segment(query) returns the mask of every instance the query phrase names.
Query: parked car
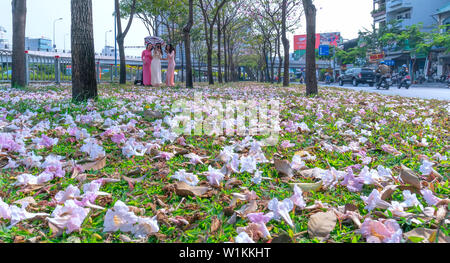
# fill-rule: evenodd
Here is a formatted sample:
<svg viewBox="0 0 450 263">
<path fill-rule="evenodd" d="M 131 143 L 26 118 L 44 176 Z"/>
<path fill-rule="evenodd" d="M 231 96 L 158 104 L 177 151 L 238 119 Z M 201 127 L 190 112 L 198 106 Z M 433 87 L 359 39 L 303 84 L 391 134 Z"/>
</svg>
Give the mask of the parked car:
<svg viewBox="0 0 450 263">
<path fill-rule="evenodd" d="M 373 87 L 376 81 L 375 78 L 375 71 L 369 68 L 351 68 L 353 69 L 348 69 L 345 73 L 340 76 L 338 80 L 339 81 L 339 85 L 342 86 L 346 83 L 352 83 L 355 87 L 359 85 L 360 84 L 369 84 L 370 87 Z"/>
</svg>

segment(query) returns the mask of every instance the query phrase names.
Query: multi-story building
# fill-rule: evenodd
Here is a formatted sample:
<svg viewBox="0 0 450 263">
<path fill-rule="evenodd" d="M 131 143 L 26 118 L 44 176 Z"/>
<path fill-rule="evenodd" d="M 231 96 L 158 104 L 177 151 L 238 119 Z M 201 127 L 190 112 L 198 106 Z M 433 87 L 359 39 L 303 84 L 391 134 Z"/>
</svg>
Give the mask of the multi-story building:
<svg viewBox="0 0 450 263">
<path fill-rule="evenodd" d="M 30 38 L 26 37 L 25 40 L 25 48 L 26 50 L 35 51 L 40 51 L 53 52 L 54 50 L 52 46 L 52 41 L 48 38 L 43 37 L 39 38 Z"/>
<path fill-rule="evenodd" d="M 7 32 L 5 28 L 1 26 L 0 27 L 0 49 L 11 49 L 11 46 L 9 44 L 8 39 L 6 34 Z"/>
<path fill-rule="evenodd" d="M 450 54 L 445 52 L 447 51 L 443 48 L 438 48 L 435 55 L 436 57 L 435 66 L 436 64 L 436 74 L 438 77 L 442 76 L 446 76 L 450 75 Z M 433 17 L 437 20 L 439 26 L 447 26 L 439 30 L 441 34 L 450 34 L 450 3 L 446 4 L 437 10 Z M 435 71 L 432 69 L 433 73 Z"/>
<path fill-rule="evenodd" d="M 374 9 L 372 12 L 372 16 L 376 25 L 385 24 L 395 20 L 401 20 L 400 25 L 402 29 L 415 24 L 423 23 L 423 31 L 430 31 L 436 27 L 436 20 L 432 17 L 436 12 L 440 8 L 449 3 L 448 0 L 373 0 L 373 5 Z"/>
<path fill-rule="evenodd" d="M 373 7 L 372 16 L 374 20 L 374 23 L 378 29 L 381 25 L 385 25 L 394 21 L 399 21 L 400 29 L 406 29 L 406 27 L 421 23 L 423 26 L 423 31 L 430 32 L 438 27 L 438 21 L 434 16 L 439 9 L 445 11 L 445 6 L 448 5 L 448 0 L 373 0 Z M 409 65 L 410 71 L 415 73 L 415 75 L 426 74 L 427 65 L 430 64 L 428 54 L 411 54 L 409 50 L 385 50 L 386 57 L 385 60 L 393 60 L 395 63 L 394 69 L 404 64 Z"/>
</svg>

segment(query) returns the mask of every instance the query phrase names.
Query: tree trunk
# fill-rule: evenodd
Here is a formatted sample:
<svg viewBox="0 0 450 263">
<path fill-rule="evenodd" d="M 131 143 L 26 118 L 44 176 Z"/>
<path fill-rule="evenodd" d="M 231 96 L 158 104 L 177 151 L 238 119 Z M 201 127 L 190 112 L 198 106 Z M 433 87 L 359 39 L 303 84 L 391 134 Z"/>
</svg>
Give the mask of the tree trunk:
<svg viewBox="0 0 450 263">
<path fill-rule="evenodd" d="M 317 80 L 316 75 L 315 47 L 315 43 L 316 37 L 315 39 L 316 27 L 316 7 L 312 4 L 312 0 L 302 0 L 305 12 L 307 29 L 307 36 L 306 59 L 306 96 L 318 94 Z"/>
<path fill-rule="evenodd" d="M 228 71 L 227 51 L 226 42 L 226 28 L 224 28 L 223 33 L 223 42 L 224 60 L 224 74 L 225 82 L 227 83 L 229 82 Z"/>
<path fill-rule="evenodd" d="M 117 42 L 119 47 L 120 63 L 120 78 L 119 83 L 122 84 L 126 84 L 126 62 L 124 45 L 124 41 L 127 34 L 129 30 L 134 16 L 136 3 L 136 0 L 133 0 L 131 8 L 130 16 L 126 29 L 122 32 L 120 9 L 119 0 L 115 0 L 115 7 L 117 28 L 118 32 L 117 37 Z"/>
<path fill-rule="evenodd" d="M 277 34 L 277 52 L 279 61 L 278 70 L 278 78 L 277 83 L 281 83 L 281 70 L 283 62 L 283 59 L 281 55 L 281 47 L 280 34 Z"/>
<path fill-rule="evenodd" d="M 284 67 L 283 86 L 288 88 L 290 80 L 289 67 L 290 60 L 289 53 L 290 46 L 289 45 L 289 41 L 287 38 L 286 34 L 287 6 L 287 0 L 283 0 L 282 7 L 282 41 L 284 49 Z"/>
<path fill-rule="evenodd" d="M 92 5 L 92 0 L 71 0 L 71 38 L 72 60 L 72 99 L 75 101 L 85 101 L 92 98 L 97 100 L 97 87 L 94 43 L 93 30 Z"/>
<path fill-rule="evenodd" d="M 210 85 L 214 85 L 213 73 L 212 62 L 212 55 L 213 49 L 212 45 L 213 39 L 213 27 L 214 25 L 212 24 L 209 29 L 209 39 L 207 55 L 208 73 L 208 77 L 209 83 Z"/>
<path fill-rule="evenodd" d="M 221 65 L 221 26 L 220 11 L 218 17 L 217 22 L 217 26 L 218 48 L 217 56 L 218 58 L 218 81 L 219 83 L 223 83 Z"/>
<path fill-rule="evenodd" d="M 26 14 L 27 13 L 26 4 L 26 0 L 13 0 L 12 3 L 13 36 L 12 65 L 12 76 L 11 87 L 22 87 L 26 86 L 26 65 L 25 42 Z"/>
<path fill-rule="evenodd" d="M 185 52 L 186 60 L 186 87 L 189 88 L 193 88 L 193 73 L 191 55 L 191 45 L 190 32 L 192 28 L 193 24 L 193 0 L 189 0 L 189 19 L 187 24 L 184 28 L 183 30 L 184 34 Z"/>
</svg>

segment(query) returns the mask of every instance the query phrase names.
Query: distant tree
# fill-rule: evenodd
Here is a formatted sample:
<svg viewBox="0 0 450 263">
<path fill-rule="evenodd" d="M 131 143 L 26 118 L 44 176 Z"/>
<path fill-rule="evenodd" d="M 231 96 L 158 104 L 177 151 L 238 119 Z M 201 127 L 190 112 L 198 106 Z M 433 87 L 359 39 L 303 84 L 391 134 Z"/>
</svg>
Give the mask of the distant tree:
<svg viewBox="0 0 450 263">
<path fill-rule="evenodd" d="M 228 0 L 220 0 L 219 2 L 215 0 L 199 0 L 199 6 L 202 12 L 203 17 L 204 21 L 204 26 L 205 40 L 207 47 L 207 60 L 208 76 L 209 84 L 213 85 L 214 83 L 212 65 L 213 41 L 213 33 L 214 27 L 218 18 L 219 12 Z"/>
<path fill-rule="evenodd" d="M 287 29 L 286 31 L 287 23 L 288 2 L 288 0 L 283 0 L 282 3 L 282 22 L 281 20 L 282 26 L 281 32 L 282 41 L 284 49 L 284 67 L 283 86 L 288 88 L 290 79 L 289 70 L 289 64 L 290 60 L 289 55 L 289 50 L 290 48 L 289 41 L 287 38 Z"/>
<path fill-rule="evenodd" d="M 13 37 L 12 67 L 12 76 L 11 87 L 22 87 L 26 86 L 26 70 L 25 39 L 26 17 L 27 10 L 26 7 L 26 0 L 13 0 L 12 3 Z"/>
<path fill-rule="evenodd" d="M 316 10 L 315 6 L 312 2 L 312 0 L 303 0 L 303 5 L 306 18 L 307 36 L 306 59 L 306 95 L 314 95 L 318 94 L 318 90 L 316 74 L 315 49 L 315 45 L 316 37 L 315 38 L 316 30 Z"/>
<path fill-rule="evenodd" d="M 95 56 L 93 30 L 92 5 L 92 0 L 71 0 L 71 17 L 72 21 L 71 30 L 72 67 L 72 99 L 75 101 L 85 101 L 91 98 L 96 99 L 98 95 L 97 90 L 97 86 L 95 62 Z"/>
<path fill-rule="evenodd" d="M 194 11 L 193 6 L 193 0 L 188 0 L 189 2 L 189 16 L 188 21 L 186 25 L 183 29 L 184 37 L 185 48 L 186 64 L 186 87 L 191 88 L 193 88 L 193 74 L 191 55 L 191 39 L 190 35 L 193 25 L 193 15 Z"/>
<path fill-rule="evenodd" d="M 126 82 L 126 61 L 124 43 L 125 38 L 131 26 L 135 12 L 136 2 L 136 0 L 132 0 L 129 7 L 130 11 L 128 15 L 129 18 L 128 23 L 124 31 L 122 31 L 121 17 L 121 10 L 119 0 L 115 0 L 115 8 L 117 28 L 117 42 L 119 47 L 120 65 L 120 81 L 119 79 L 120 84 L 125 84 Z"/>
</svg>

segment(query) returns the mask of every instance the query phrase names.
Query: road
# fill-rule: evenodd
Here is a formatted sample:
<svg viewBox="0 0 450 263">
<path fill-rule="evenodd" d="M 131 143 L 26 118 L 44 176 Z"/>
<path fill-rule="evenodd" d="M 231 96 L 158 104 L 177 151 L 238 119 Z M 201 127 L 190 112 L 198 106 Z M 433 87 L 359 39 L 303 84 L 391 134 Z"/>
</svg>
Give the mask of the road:
<svg viewBox="0 0 450 263">
<path fill-rule="evenodd" d="M 450 101 L 450 90 L 446 84 L 435 85 L 431 86 L 422 86 L 419 84 L 413 85 L 407 90 L 404 88 L 398 90 L 397 86 L 392 87 L 388 90 L 377 90 L 376 87 L 370 87 L 366 84 L 361 84 L 356 87 L 350 84 L 346 84 L 342 87 L 337 84 L 326 85 L 323 83 L 318 84 L 323 87 L 337 87 L 355 90 L 358 91 L 374 92 L 386 95 L 397 95 L 406 97 L 410 97 L 426 99 L 431 99 L 446 100 Z"/>
</svg>

